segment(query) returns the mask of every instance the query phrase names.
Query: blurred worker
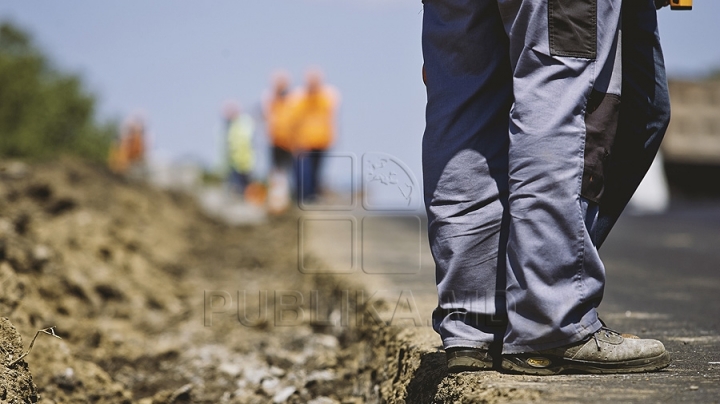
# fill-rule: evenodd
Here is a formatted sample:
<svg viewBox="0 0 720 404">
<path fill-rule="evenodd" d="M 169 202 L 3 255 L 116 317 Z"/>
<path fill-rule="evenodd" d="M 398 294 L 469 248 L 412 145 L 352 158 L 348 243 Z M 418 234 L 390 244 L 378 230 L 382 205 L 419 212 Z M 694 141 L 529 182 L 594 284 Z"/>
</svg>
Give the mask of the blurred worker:
<svg viewBox="0 0 720 404">
<path fill-rule="evenodd" d="M 254 167 L 255 161 L 255 157 L 252 145 L 252 139 L 254 128 L 254 122 L 251 116 L 245 113 L 241 113 L 241 109 L 237 104 L 229 103 L 225 108 L 224 115 L 226 124 L 227 157 L 230 170 L 228 179 L 231 189 L 242 195 L 250 180 L 250 175 Z"/>
<path fill-rule="evenodd" d="M 119 137 L 111 148 L 109 158 L 109 165 L 112 171 L 121 174 L 128 174 L 136 176 L 142 176 L 144 171 L 145 157 L 145 129 L 144 124 L 141 118 L 136 117 L 127 121 Z"/>
<path fill-rule="evenodd" d="M 264 99 L 264 114 L 267 126 L 267 133 L 271 141 L 272 168 L 269 179 L 269 194 L 268 207 L 271 213 L 279 213 L 286 210 L 290 202 L 290 174 L 293 168 L 293 143 L 291 127 L 291 119 L 292 105 L 289 88 L 290 82 L 288 74 L 284 72 L 277 72 L 274 76 L 271 92 Z"/>
<path fill-rule="evenodd" d="M 283 170 L 288 171 L 292 165 L 292 136 L 290 124 L 291 106 L 289 86 L 290 82 L 288 75 L 284 72 L 277 72 L 273 78 L 273 87 L 271 93 L 266 99 L 264 105 L 264 112 L 267 123 L 267 130 L 272 146 L 272 165 L 273 169 Z"/>
<path fill-rule="evenodd" d="M 339 100 L 339 94 L 335 89 L 322 83 L 322 74 L 317 70 L 310 70 L 306 76 L 306 86 L 298 92 L 297 97 L 293 102 L 292 125 L 294 150 L 297 156 L 298 194 L 298 199 L 303 202 L 311 202 L 317 198 L 318 194 L 320 168 L 323 157 L 335 139 L 335 116 Z"/>
</svg>

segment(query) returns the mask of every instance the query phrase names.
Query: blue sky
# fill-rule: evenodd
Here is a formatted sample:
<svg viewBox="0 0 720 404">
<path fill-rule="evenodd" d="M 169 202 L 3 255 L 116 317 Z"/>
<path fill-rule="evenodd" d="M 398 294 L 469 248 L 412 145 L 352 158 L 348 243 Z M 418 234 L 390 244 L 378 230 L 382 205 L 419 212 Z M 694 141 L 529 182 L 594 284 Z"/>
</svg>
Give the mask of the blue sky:
<svg viewBox="0 0 720 404">
<path fill-rule="evenodd" d="M 334 150 L 359 155 L 365 152 L 378 151 L 390 154 L 405 162 L 416 175 L 420 175 L 420 153 L 425 97 L 420 75 L 422 60 L 420 41 L 422 7 L 419 0 L 215 0 L 211 2 L 184 0 L 130 0 L 107 2 L 93 0 L 53 1 L 47 0 L 0 2 L 0 19 L 13 21 L 31 32 L 37 42 L 60 68 L 81 74 L 92 92 L 99 96 L 101 116 L 121 118 L 138 111 L 146 115 L 154 155 L 170 158 L 188 158 L 209 164 L 216 160 L 221 107 L 227 99 L 236 99 L 250 112 L 256 113 L 262 93 L 268 85 L 270 72 L 278 68 L 287 69 L 299 85 L 306 68 L 313 66 L 322 66 L 328 81 L 341 91 L 340 138 Z M 660 23 L 669 75 L 674 76 L 697 76 L 720 66 L 720 23 L 720 0 L 695 0 L 695 10 L 687 12 L 660 11 Z"/>
</svg>

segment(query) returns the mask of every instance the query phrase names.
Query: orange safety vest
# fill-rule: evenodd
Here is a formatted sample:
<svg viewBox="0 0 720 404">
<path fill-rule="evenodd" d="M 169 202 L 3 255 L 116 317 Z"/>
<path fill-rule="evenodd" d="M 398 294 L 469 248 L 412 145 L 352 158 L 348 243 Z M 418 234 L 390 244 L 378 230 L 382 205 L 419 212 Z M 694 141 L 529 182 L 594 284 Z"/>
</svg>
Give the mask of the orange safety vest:
<svg viewBox="0 0 720 404">
<path fill-rule="evenodd" d="M 144 140 L 142 132 L 138 130 L 134 129 L 127 135 L 126 140 L 125 149 L 127 154 L 127 158 L 128 162 L 132 163 L 142 161 L 144 160 L 145 150 Z"/>
<path fill-rule="evenodd" d="M 144 138 L 142 132 L 133 128 L 129 133 L 124 134 L 120 140 L 114 143 L 111 147 L 108 160 L 109 165 L 111 170 L 117 173 L 125 173 L 132 164 L 143 161 L 145 156 L 145 151 Z"/>
<path fill-rule="evenodd" d="M 333 142 L 335 135 L 335 114 L 337 98 L 331 90 L 324 88 L 313 94 L 303 93 L 299 95 L 293 105 L 293 126 L 294 142 L 295 148 L 300 150 L 321 149 L 327 149 Z"/>
<path fill-rule="evenodd" d="M 267 112 L 267 117 L 268 133 L 273 145 L 277 146 L 289 151 L 292 150 L 293 146 L 291 123 L 292 104 L 289 96 L 283 98 L 275 97 L 270 101 Z"/>
</svg>

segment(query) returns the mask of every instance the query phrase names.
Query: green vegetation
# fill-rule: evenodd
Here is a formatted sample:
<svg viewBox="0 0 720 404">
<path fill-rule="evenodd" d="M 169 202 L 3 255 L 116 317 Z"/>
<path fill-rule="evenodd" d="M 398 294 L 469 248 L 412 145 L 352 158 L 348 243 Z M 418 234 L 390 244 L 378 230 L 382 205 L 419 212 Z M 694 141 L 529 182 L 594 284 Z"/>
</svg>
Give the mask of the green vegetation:
<svg viewBox="0 0 720 404">
<path fill-rule="evenodd" d="M 34 45 L 27 33 L 9 23 L 0 23 L 0 157 L 44 159 L 63 154 L 70 154 L 97 161 L 104 161 L 116 132 L 116 125 L 112 123 L 97 124 L 94 115 L 95 99 L 83 87 L 79 77 L 57 71 Z"/>
<path fill-rule="evenodd" d="M 715 68 L 709 73 L 707 78 L 710 80 L 716 81 L 720 81 L 720 68 Z"/>
</svg>

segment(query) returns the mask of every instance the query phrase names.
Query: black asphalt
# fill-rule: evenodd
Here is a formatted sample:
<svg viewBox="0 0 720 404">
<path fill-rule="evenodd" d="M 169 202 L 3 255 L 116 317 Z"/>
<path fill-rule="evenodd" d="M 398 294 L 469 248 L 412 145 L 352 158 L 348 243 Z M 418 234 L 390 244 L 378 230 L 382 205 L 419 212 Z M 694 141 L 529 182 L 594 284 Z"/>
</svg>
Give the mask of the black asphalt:
<svg viewBox="0 0 720 404">
<path fill-rule="evenodd" d="M 677 201 L 666 214 L 647 216 L 623 216 L 601 250 L 607 272 L 606 294 L 600 311 L 609 326 L 620 331 L 663 340 L 674 361 L 666 371 L 649 375 L 613 376 L 610 383 L 601 382 L 607 378 L 580 378 L 577 388 L 585 385 L 593 394 L 582 401 L 593 402 L 592 395 L 603 402 L 602 387 L 606 386 L 620 402 L 690 402 L 705 403 L 720 402 L 720 201 Z M 629 393 L 623 398 L 623 389 Z"/>
</svg>

